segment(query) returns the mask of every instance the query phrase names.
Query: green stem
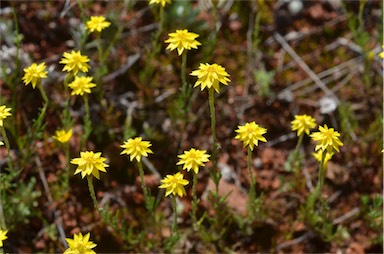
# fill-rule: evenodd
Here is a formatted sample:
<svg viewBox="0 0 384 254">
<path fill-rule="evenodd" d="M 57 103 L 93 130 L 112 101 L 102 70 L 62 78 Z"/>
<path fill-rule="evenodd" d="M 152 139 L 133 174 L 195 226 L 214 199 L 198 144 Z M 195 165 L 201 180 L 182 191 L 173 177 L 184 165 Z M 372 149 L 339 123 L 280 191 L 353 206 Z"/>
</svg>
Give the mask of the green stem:
<svg viewBox="0 0 384 254">
<path fill-rule="evenodd" d="M 2 136 L 7 149 L 7 154 L 9 169 L 9 171 L 13 171 L 14 167 L 13 166 L 13 162 L 11 156 L 11 149 L 9 141 L 4 127 L 5 126 L 1 127 L 0 126 Z"/>
<path fill-rule="evenodd" d="M 87 175 L 87 179 L 89 191 L 94 205 L 95 210 L 96 209 L 98 209 L 98 204 L 95 193 L 93 182 L 93 177 L 91 175 Z"/>
<path fill-rule="evenodd" d="M 172 198 L 172 202 L 174 213 L 174 218 L 172 228 L 172 234 L 175 235 L 178 233 L 177 218 L 177 209 L 176 198 L 173 194 L 171 197 Z"/>
<path fill-rule="evenodd" d="M 325 169 L 326 169 L 324 165 L 325 158 L 327 153 L 327 150 L 324 150 L 322 154 L 322 158 L 320 164 L 318 182 L 316 189 L 316 197 L 317 199 L 320 195 L 321 197 L 322 189 L 323 185 L 325 176 Z"/>
<path fill-rule="evenodd" d="M 194 229 L 197 230 L 197 228 L 195 228 L 197 221 L 196 214 L 198 202 L 197 196 L 196 191 L 197 193 L 197 174 L 193 173 L 193 178 L 192 195 L 193 200 L 192 203 L 192 218 Z"/>
<path fill-rule="evenodd" d="M 299 169 L 300 161 L 299 162 L 300 157 L 299 154 L 301 145 L 302 145 L 304 134 L 303 132 L 299 137 L 298 143 L 297 144 L 293 153 L 294 153 L 292 164 L 293 170 L 296 176 L 299 176 L 300 168 Z"/>
<path fill-rule="evenodd" d="M 91 121 L 90 116 L 90 112 L 88 96 L 86 95 L 84 95 L 83 97 L 84 99 L 85 107 L 86 115 L 85 113 L 84 126 L 84 134 L 82 137 L 81 143 L 81 147 L 84 147 L 86 144 L 86 142 L 92 131 Z"/>
<path fill-rule="evenodd" d="M 221 178 L 221 172 L 217 170 L 217 164 L 218 160 L 217 155 L 217 151 L 218 147 L 216 137 L 216 120 L 215 116 L 214 95 L 214 91 L 213 87 L 208 89 L 209 95 L 209 101 L 210 111 L 211 121 L 212 139 L 213 143 L 212 158 L 212 163 L 213 165 L 211 169 L 211 174 L 213 177 L 213 181 L 215 182 L 216 188 L 216 192 L 218 195 L 219 182 Z"/>
<path fill-rule="evenodd" d="M 186 77 L 186 67 L 187 57 L 187 53 L 185 50 L 182 54 L 182 64 L 181 75 L 183 91 L 186 91 L 187 86 Z"/>
<path fill-rule="evenodd" d="M 44 105 L 42 110 L 37 120 L 37 130 L 38 132 L 42 124 L 44 116 L 45 116 L 46 112 L 49 102 L 48 98 L 44 89 L 40 81 L 37 85 L 40 92 L 44 101 Z"/>
<path fill-rule="evenodd" d="M 144 173 L 143 166 L 141 161 L 138 161 L 138 165 L 139 171 L 141 182 L 141 187 L 143 191 L 144 194 L 145 204 L 148 204 L 149 200 L 148 190 L 147 189 L 145 185 L 144 178 Z"/>
<path fill-rule="evenodd" d="M 253 175 L 252 166 L 252 151 L 250 147 L 248 147 L 247 156 L 247 165 L 250 173 L 251 183 L 251 189 L 254 189 L 256 185 L 256 181 L 254 180 L 256 180 Z"/>
</svg>

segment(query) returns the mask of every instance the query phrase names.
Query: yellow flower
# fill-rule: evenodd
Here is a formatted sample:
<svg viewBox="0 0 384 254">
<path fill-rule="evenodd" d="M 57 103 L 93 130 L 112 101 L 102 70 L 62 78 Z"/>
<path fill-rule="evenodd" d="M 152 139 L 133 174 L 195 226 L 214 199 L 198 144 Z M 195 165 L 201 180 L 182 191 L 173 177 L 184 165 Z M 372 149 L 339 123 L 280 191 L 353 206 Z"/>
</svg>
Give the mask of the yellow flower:
<svg viewBox="0 0 384 254">
<path fill-rule="evenodd" d="M 139 162 L 141 161 L 141 156 L 147 157 L 149 152 L 150 153 L 154 153 L 149 148 L 151 145 L 149 141 L 142 141 L 142 137 L 137 137 L 133 139 L 131 138 L 124 142 L 124 144 L 120 146 L 125 149 L 120 153 L 130 155 L 130 160 L 131 162 L 134 158 L 135 159 Z"/>
<path fill-rule="evenodd" d="M 320 162 L 321 162 L 322 158 L 323 151 L 322 150 L 318 150 L 317 152 L 312 153 L 312 154 L 317 161 Z M 324 159 L 324 164 L 325 168 L 327 166 L 327 162 L 332 159 L 332 158 L 334 154 L 333 152 L 329 153 L 327 152 Z"/>
<path fill-rule="evenodd" d="M 0 126 L 3 126 L 3 120 L 9 116 L 13 115 L 12 114 L 8 112 L 12 109 L 11 108 L 7 108 L 5 105 L 1 105 L 3 106 L 0 106 Z"/>
<path fill-rule="evenodd" d="M 99 171 L 106 172 L 106 167 L 108 167 L 109 166 L 103 162 L 107 159 L 102 157 L 100 152 L 95 153 L 91 151 L 87 151 L 85 152 L 80 152 L 80 158 L 76 158 L 71 160 L 70 164 L 77 164 L 78 166 L 74 174 L 75 175 L 81 172 L 82 178 L 83 178 L 87 175 L 93 175 L 98 179 L 100 179 Z"/>
<path fill-rule="evenodd" d="M 261 127 L 253 121 L 242 126 L 238 126 L 238 129 L 235 131 L 239 134 L 234 138 L 243 141 L 243 146 L 245 147 L 249 145 L 249 149 L 250 148 L 252 152 L 254 148 L 254 145 L 258 146 L 258 141 L 267 142 L 267 140 L 262 135 L 266 133 L 268 129 Z"/>
<path fill-rule="evenodd" d="M 196 49 L 198 48 L 196 47 L 202 44 L 195 39 L 200 36 L 199 35 L 188 31 L 189 30 L 186 29 L 182 30 L 178 30 L 177 29 L 175 33 L 169 33 L 169 38 L 164 42 L 167 43 L 171 43 L 165 48 L 171 51 L 177 48 L 178 54 L 179 55 L 183 54 L 184 49 L 186 50 L 190 50 L 191 48 Z"/>
<path fill-rule="evenodd" d="M 86 29 L 89 30 L 89 34 L 90 33 L 95 31 L 100 32 L 105 28 L 109 27 L 111 23 L 105 20 L 105 17 L 101 16 L 91 16 L 89 21 L 87 21 L 86 25 Z"/>
<path fill-rule="evenodd" d="M 314 118 L 305 114 L 303 115 L 295 115 L 295 120 L 291 121 L 291 127 L 292 131 L 297 131 L 297 135 L 300 136 L 304 131 L 308 136 L 309 134 L 310 129 L 311 129 L 317 126 Z"/>
<path fill-rule="evenodd" d="M 171 0 L 150 0 L 149 4 L 161 4 L 163 8 L 167 3 L 170 4 L 171 2 Z"/>
<path fill-rule="evenodd" d="M 79 70 L 85 73 L 88 72 L 89 67 L 91 67 L 86 63 L 90 61 L 88 57 L 86 56 L 81 55 L 81 52 L 79 51 L 76 52 L 72 50 L 71 53 L 69 53 L 65 52 L 62 59 L 61 59 L 60 63 L 65 64 L 63 71 L 65 71 L 72 72 L 74 76 L 75 75 L 77 74 Z"/>
<path fill-rule="evenodd" d="M 6 236 L 8 232 L 8 230 L 1 230 L 0 228 L 0 247 L 3 247 L 3 241 L 7 239 L 8 237 Z"/>
<path fill-rule="evenodd" d="M 24 81 L 25 85 L 29 85 L 27 84 L 32 83 L 32 87 L 35 88 L 37 84 L 39 84 L 40 83 L 42 78 L 47 78 L 47 73 L 49 73 L 45 70 L 46 66 L 44 62 L 38 65 L 35 63 L 34 63 L 30 66 L 29 67 L 24 69 L 25 74 L 22 79 Z"/>
<path fill-rule="evenodd" d="M 177 165 L 181 165 L 184 164 L 183 169 L 188 171 L 188 172 L 192 169 L 197 175 L 199 168 L 199 166 L 203 166 L 205 162 L 208 162 L 209 160 L 210 155 L 206 154 L 206 150 L 198 150 L 193 148 L 188 151 L 185 151 L 184 154 L 178 156 L 180 159 Z"/>
<path fill-rule="evenodd" d="M 67 85 L 73 90 L 71 93 L 71 95 L 79 95 L 83 96 L 85 92 L 86 93 L 91 93 L 91 88 L 96 87 L 96 84 L 92 83 L 91 82 L 93 78 L 91 77 L 82 77 L 76 76 L 73 82 Z"/>
<path fill-rule="evenodd" d="M 180 197 L 184 197 L 182 196 L 187 194 L 186 193 L 184 186 L 185 186 L 190 182 L 187 180 L 183 179 L 183 175 L 179 172 L 173 175 L 167 175 L 162 181 L 161 179 L 162 185 L 159 186 L 159 188 L 165 188 L 166 190 L 165 196 L 167 196 L 171 194 L 176 195 L 176 194 L 180 196 Z"/>
<path fill-rule="evenodd" d="M 64 143 L 68 142 L 72 135 L 73 134 L 72 129 L 71 129 L 67 131 L 63 130 L 56 130 L 55 135 L 52 137 L 62 143 Z"/>
<path fill-rule="evenodd" d="M 383 51 L 378 54 L 379 57 L 383 59 L 384 59 L 384 44 L 382 45 Z"/>
<path fill-rule="evenodd" d="M 199 69 L 192 72 L 190 75 L 199 77 L 194 86 L 195 87 L 201 84 L 201 92 L 207 86 L 209 90 L 212 86 L 214 88 L 216 92 L 219 92 L 219 82 L 227 86 L 229 81 L 230 83 L 229 75 L 225 70 L 225 68 L 217 64 L 213 64 L 211 65 L 207 63 L 205 64 L 200 64 Z"/>
<path fill-rule="evenodd" d="M 315 151 L 319 150 L 320 149 L 323 151 L 327 150 L 329 153 L 333 153 L 333 149 L 340 153 L 339 148 L 339 147 L 343 145 L 343 144 L 339 139 L 340 133 L 336 131 L 332 128 L 328 128 L 326 124 L 324 127 L 320 126 L 319 127 L 319 132 L 316 132 L 310 135 L 313 140 L 318 142 L 317 146 L 315 147 Z"/>
<path fill-rule="evenodd" d="M 4 144 L 4 142 L 2 141 L 0 141 L 0 146 L 3 146 Z"/>
<path fill-rule="evenodd" d="M 97 253 L 91 249 L 97 246 L 97 245 L 91 241 L 89 241 L 90 236 L 90 232 L 83 236 L 81 233 L 79 233 L 74 235 L 74 239 L 66 238 L 66 240 L 69 246 L 67 250 L 65 250 L 64 254 L 95 254 Z"/>
</svg>

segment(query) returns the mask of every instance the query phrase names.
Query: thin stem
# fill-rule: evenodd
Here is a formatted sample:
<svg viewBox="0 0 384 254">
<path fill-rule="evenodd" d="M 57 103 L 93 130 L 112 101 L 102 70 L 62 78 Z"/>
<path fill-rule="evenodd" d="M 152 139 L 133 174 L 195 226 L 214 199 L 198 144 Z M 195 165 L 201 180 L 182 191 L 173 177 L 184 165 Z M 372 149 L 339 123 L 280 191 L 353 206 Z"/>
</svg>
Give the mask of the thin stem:
<svg viewBox="0 0 384 254">
<path fill-rule="evenodd" d="M 209 101 L 211 120 L 212 139 L 213 143 L 212 160 L 213 165 L 211 171 L 212 176 L 216 186 L 216 193 L 218 193 L 219 182 L 221 178 L 221 174 L 220 170 L 218 173 L 217 168 L 217 151 L 218 147 L 216 139 L 216 120 L 215 116 L 214 97 L 214 91 L 213 87 L 208 89 L 209 95 Z"/>
<path fill-rule="evenodd" d="M 171 197 L 172 198 L 172 202 L 174 213 L 174 219 L 172 227 L 172 234 L 175 235 L 176 235 L 178 231 L 177 220 L 177 211 L 176 198 L 173 194 Z"/>
<path fill-rule="evenodd" d="M 247 165 L 250 173 L 251 183 L 251 189 L 254 189 L 256 184 L 255 178 L 253 177 L 252 164 L 252 151 L 250 147 L 248 147 L 247 154 Z"/>
<path fill-rule="evenodd" d="M 82 137 L 81 143 L 81 147 L 85 147 L 83 146 L 86 145 L 86 142 L 88 138 L 92 131 L 90 115 L 90 111 L 88 97 L 89 96 L 85 95 L 82 97 L 84 98 L 85 108 L 86 113 L 85 116 L 84 123 L 84 127 L 85 129 L 84 134 Z"/>
<path fill-rule="evenodd" d="M 11 149 L 9 141 L 4 127 L 0 127 L 2 136 L 7 149 L 7 154 L 9 169 L 9 171 L 13 171 L 13 162 L 11 156 Z"/>
<path fill-rule="evenodd" d="M 40 81 L 37 85 L 44 101 L 44 105 L 42 110 L 37 120 L 37 130 L 39 131 L 40 128 L 42 124 L 43 119 L 46 113 L 46 112 L 49 102 L 47 95 Z"/>
<path fill-rule="evenodd" d="M 320 196 L 322 192 L 323 182 L 324 184 L 325 170 L 324 163 L 327 152 L 327 150 L 324 150 L 322 154 L 322 158 L 320 163 L 319 174 L 318 184 L 316 190 L 316 198 Z"/>
<path fill-rule="evenodd" d="M 138 165 L 139 171 L 141 182 L 141 187 L 143 191 L 144 194 L 145 204 L 148 204 L 149 200 L 148 191 L 145 185 L 144 178 L 144 173 L 143 166 L 141 161 L 138 161 Z"/>
<path fill-rule="evenodd" d="M 291 165 L 293 166 L 293 170 L 296 176 L 298 176 L 300 171 L 299 170 L 300 162 L 302 161 L 299 161 L 300 157 L 299 155 L 300 149 L 301 146 L 303 141 L 304 133 L 302 133 L 299 137 L 299 139 L 294 151 L 292 164 Z"/>
<path fill-rule="evenodd" d="M 193 199 L 192 204 L 192 219 L 194 228 L 195 230 L 198 228 L 195 228 L 197 221 L 196 214 L 198 202 L 197 196 L 196 191 L 197 193 L 197 174 L 195 173 L 193 173 L 193 178 L 192 195 Z"/>
<path fill-rule="evenodd" d="M 91 175 L 87 175 L 87 179 L 89 191 L 94 205 L 95 210 L 96 209 L 98 209 L 98 202 L 96 198 L 93 182 L 93 177 Z"/>
<path fill-rule="evenodd" d="M 186 67 L 187 57 L 187 53 L 185 50 L 182 54 L 182 64 L 181 75 L 183 91 L 186 91 L 187 86 L 186 77 Z"/>
</svg>

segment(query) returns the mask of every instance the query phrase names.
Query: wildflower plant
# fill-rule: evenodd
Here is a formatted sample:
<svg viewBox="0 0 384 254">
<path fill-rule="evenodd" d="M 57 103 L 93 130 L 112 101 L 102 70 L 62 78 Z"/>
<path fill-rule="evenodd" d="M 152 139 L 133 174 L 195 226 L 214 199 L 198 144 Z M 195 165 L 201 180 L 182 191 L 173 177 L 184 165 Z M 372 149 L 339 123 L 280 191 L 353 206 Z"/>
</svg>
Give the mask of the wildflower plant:
<svg viewBox="0 0 384 254">
<path fill-rule="evenodd" d="M 80 152 L 80 157 L 72 159 L 70 163 L 78 166 L 74 174 L 75 175 L 81 173 L 82 178 L 87 177 L 88 185 L 92 200 L 96 209 L 97 207 L 97 201 L 94 189 L 92 180 L 93 180 L 92 176 L 97 177 L 95 178 L 100 179 L 99 171 L 106 172 L 106 167 L 109 167 L 109 165 L 105 163 L 106 158 L 102 157 L 100 152 L 95 153 L 92 151 L 88 151 L 84 152 Z"/>
<path fill-rule="evenodd" d="M 144 176 L 144 172 L 142 162 L 142 157 L 147 157 L 149 153 L 150 154 L 153 154 L 153 151 L 149 148 L 152 144 L 148 141 L 143 141 L 141 137 L 137 137 L 135 138 L 131 138 L 124 142 L 121 146 L 121 147 L 125 149 L 120 153 L 121 155 L 126 154 L 130 156 L 130 161 L 134 160 L 134 158 L 137 162 L 141 181 L 141 186 L 143 190 L 145 202 L 145 204 L 148 210 L 151 211 L 154 209 L 154 199 L 150 194 L 146 186 L 145 187 Z"/>
<path fill-rule="evenodd" d="M 197 176 L 199 169 L 199 167 L 201 167 L 205 165 L 204 163 L 209 162 L 209 159 L 210 155 L 206 154 L 206 150 L 200 150 L 193 148 L 192 147 L 189 151 L 185 151 L 184 154 L 178 155 L 180 161 L 176 164 L 179 165 L 183 165 L 183 170 L 187 170 L 188 172 L 192 169 L 194 173 L 193 175 L 192 198 L 193 198 L 192 205 L 192 211 L 191 215 L 195 226 L 197 222 L 196 216 L 196 213 L 198 202 L 196 191 L 197 185 Z"/>
<path fill-rule="evenodd" d="M 182 82 L 181 93 L 181 97 L 183 104 L 184 114 L 187 110 L 186 107 L 186 103 L 190 96 L 191 91 L 191 87 L 187 84 L 186 80 L 186 76 L 187 50 L 194 49 L 198 49 L 196 48 L 202 44 L 195 39 L 200 36 L 195 33 L 190 32 L 186 29 L 181 30 L 177 30 L 173 33 L 169 33 L 169 38 L 164 42 L 169 44 L 166 49 L 172 51 L 177 49 L 178 55 L 182 55 L 181 78 Z"/>
<path fill-rule="evenodd" d="M 221 178 L 221 172 L 217 170 L 217 151 L 218 147 L 216 139 L 216 122 L 214 102 L 214 91 L 219 92 L 219 84 L 221 83 L 227 86 L 230 81 L 229 77 L 230 75 L 226 72 L 225 68 L 215 63 L 211 64 L 205 63 L 207 64 L 200 64 L 199 69 L 192 72 L 190 75 L 197 76 L 198 80 L 195 82 L 194 87 L 200 86 L 202 92 L 207 87 L 209 95 L 209 102 L 211 118 L 212 142 L 213 140 L 212 158 L 213 166 L 211 170 L 210 169 L 210 174 L 216 186 L 216 193 L 218 193 L 218 185 Z"/>
<path fill-rule="evenodd" d="M 243 142 L 243 148 L 247 147 L 247 163 L 250 174 L 251 181 L 250 196 L 251 199 L 255 197 L 255 192 L 256 180 L 254 176 L 253 177 L 252 164 L 252 152 L 254 148 L 254 146 L 258 146 L 260 140 L 262 142 L 267 142 L 266 138 L 263 136 L 266 132 L 267 134 L 267 129 L 264 128 L 255 123 L 255 121 L 251 121 L 253 122 L 244 123 L 246 124 L 237 127 L 239 128 L 235 131 L 238 133 L 235 137 L 235 139 L 237 139 Z"/>
<path fill-rule="evenodd" d="M 64 251 L 64 254 L 73 254 L 77 253 L 88 254 L 95 254 L 97 253 L 91 249 L 95 248 L 97 245 L 88 239 L 90 239 L 90 233 L 88 233 L 83 236 L 82 233 L 77 233 L 79 234 L 74 234 L 74 238 L 73 239 L 69 238 L 65 238 L 68 244 L 68 249 Z"/>
</svg>

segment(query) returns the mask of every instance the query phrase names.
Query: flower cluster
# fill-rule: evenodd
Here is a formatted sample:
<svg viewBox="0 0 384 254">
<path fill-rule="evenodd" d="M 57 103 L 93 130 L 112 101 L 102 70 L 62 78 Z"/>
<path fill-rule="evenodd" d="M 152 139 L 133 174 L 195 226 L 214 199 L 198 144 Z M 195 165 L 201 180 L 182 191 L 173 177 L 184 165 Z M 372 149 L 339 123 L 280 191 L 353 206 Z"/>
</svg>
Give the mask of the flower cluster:
<svg viewBox="0 0 384 254">
<path fill-rule="evenodd" d="M 125 149 L 120 153 L 122 154 L 126 154 L 130 156 L 130 160 L 136 159 L 139 163 L 141 160 L 141 156 L 147 157 L 149 152 L 150 153 L 154 153 L 149 148 L 151 145 L 149 141 L 142 141 L 142 137 L 137 137 L 133 139 L 132 138 L 125 141 L 123 145 L 120 146 Z"/>
<path fill-rule="evenodd" d="M 90 61 L 88 57 L 81 54 L 81 52 L 72 50 L 71 53 L 64 52 L 63 57 L 60 62 L 60 63 L 65 65 L 63 69 L 63 71 L 72 72 L 74 76 L 75 75 L 80 71 L 86 73 L 87 73 L 90 67 L 88 63 Z"/>
<path fill-rule="evenodd" d="M 24 81 L 25 85 L 27 85 L 31 83 L 33 88 L 34 88 L 40 83 L 42 78 L 47 78 L 47 75 L 46 66 L 44 62 L 38 65 L 35 63 L 34 63 L 30 66 L 29 67 L 24 69 L 25 74 L 22 79 Z"/>
<path fill-rule="evenodd" d="M 100 32 L 104 29 L 110 26 L 111 23 L 107 21 L 106 21 L 105 17 L 101 16 L 91 16 L 89 21 L 87 21 L 86 26 L 86 28 L 88 31 L 90 33 L 95 31 Z"/>
<path fill-rule="evenodd" d="M 13 115 L 9 112 L 11 109 L 12 108 L 8 108 L 4 105 L 3 105 L 1 106 L 0 107 L 0 127 L 4 126 L 3 125 L 3 120 L 9 116 Z"/>
<path fill-rule="evenodd" d="M 229 75 L 226 71 L 224 67 L 215 63 L 214 64 L 210 64 L 206 63 L 207 64 L 200 64 L 199 69 L 192 72 L 190 75 L 195 76 L 197 76 L 198 79 L 195 84 L 194 87 L 201 86 L 201 91 L 205 89 L 206 87 L 209 89 L 213 87 L 218 94 L 220 90 L 219 86 L 219 82 L 227 86 L 229 81 L 230 83 Z"/>
<path fill-rule="evenodd" d="M 249 146 L 252 152 L 253 150 L 255 145 L 258 146 L 258 141 L 267 142 L 267 140 L 262 135 L 266 133 L 267 131 L 265 128 L 261 127 L 253 121 L 253 122 L 246 123 L 246 124 L 242 126 L 238 126 L 238 129 L 235 131 L 238 133 L 235 138 L 236 139 L 243 141 L 243 145 L 244 147 Z"/>
<path fill-rule="evenodd" d="M 202 44 L 195 39 L 200 36 L 199 35 L 188 31 L 189 30 L 185 29 L 183 30 L 178 30 L 177 29 L 175 33 L 169 33 L 170 38 L 165 41 L 165 43 L 170 43 L 167 47 L 166 49 L 171 50 L 171 51 L 177 48 L 178 54 L 178 56 L 182 54 L 184 50 L 197 49 L 197 45 L 198 46 Z"/>
<path fill-rule="evenodd" d="M 198 150 L 193 148 L 188 151 L 185 151 L 184 154 L 178 156 L 180 159 L 177 165 L 183 165 L 183 169 L 188 171 L 188 172 L 192 169 L 197 175 L 198 173 L 199 167 L 204 165 L 204 163 L 209 161 L 209 159 L 210 155 L 206 154 L 206 150 Z"/>
<path fill-rule="evenodd" d="M 72 159 L 70 163 L 78 165 L 78 166 L 74 174 L 77 175 L 75 174 L 81 173 L 83 179 L 86 175 L 92 175 L 96 177 L 98 179 L 100 179 L 99 171 L 104 172 L 106 172 L 106 167 L 108 167 L 108 165 L 104 163 L 107 159 L 102 157 L 100 152 L 95 153 L 91 151 L 87 151 L 85 152 L 81 152 L 80 154 L 80 158 L 78 158 Z"/>
<path fill-rule="evenodd" d="M 292 131 L 297 131 L 297 136 L 301 136 L 304 132 L 305 133 L 308 135 L 309 135 L 310 129 L 316 127 L 316 122 L 314 118 L 305 114 L 303 115 L 295 115 L 295 119 L 292 121 L 291 122 L 291 127 Z"/>
<path fill-rule="evenodd" d="M 85 92 L 86 93 L 91 93 L 91 88 L 96 87 L 96 84 L 92 83 L 91 82 L 93 78 L 91 77 L 83 77 L 76 76 L 73 82 L 72 82 L 67 86 L 74 90 L 71 93 L 71 95 L 79 95 L 83 96 Z"/>
<path fill-rule="evenodd" d="M 53 137 L 53 138 L 62 143 L 67 143 L 71 137 L 73 133 L 72 129 L 67 130 L 69 131 L 62 130 L 58 130 L 56 131 L 54 136 Z"/>
<path fill-rule="evenodd" d="M 82 233 L 77 233 L 79 234 L 74 234 L 74 239 L 66 238 L 66 240 L 68 244 L 68 248 L 69 249 L 65 250 L 64 254 L 96 254 L 96 252 L 92 250 L 92 249 L 96 247 L 97 245 L 91 241 L 89 241 L 90 237 L 90 232 L 83 236 Z"/>
<path fill-rule="evenodd" d="M 186 186 L 189 182 L 188 180 L 184 179 L 183 178 L 183 174 L 180 173 L 182 172 L 179 172 L 173 175 L 167 175 L 165 178 L 161 180 L 162 184 L 158 187 L 166 189 L 165 197 L 171 194 L 176 195 L 180 195 L 178 196 L 182 197 L 187 194 L 186 193 L 184 186 Z"/>
<path fill-rule="evenodd" d="M 332 128 L 328 128 L 328 126 L 324 124 L 324 127 L 320 126 L 319 128 L 319 132 L 316 132 L 311 134 L 311 138 L 315 141 L 319 142 L 318 143 L 315 148 L 315 151 L 322 150 L 322 151 L 326 151 L 331 154 L 334 150 L 340 153 L 339 148 L 339 147 L 344 145 L 343 144 L 339 139 L 340 133 L 336 131 Z"/>
</svg>

